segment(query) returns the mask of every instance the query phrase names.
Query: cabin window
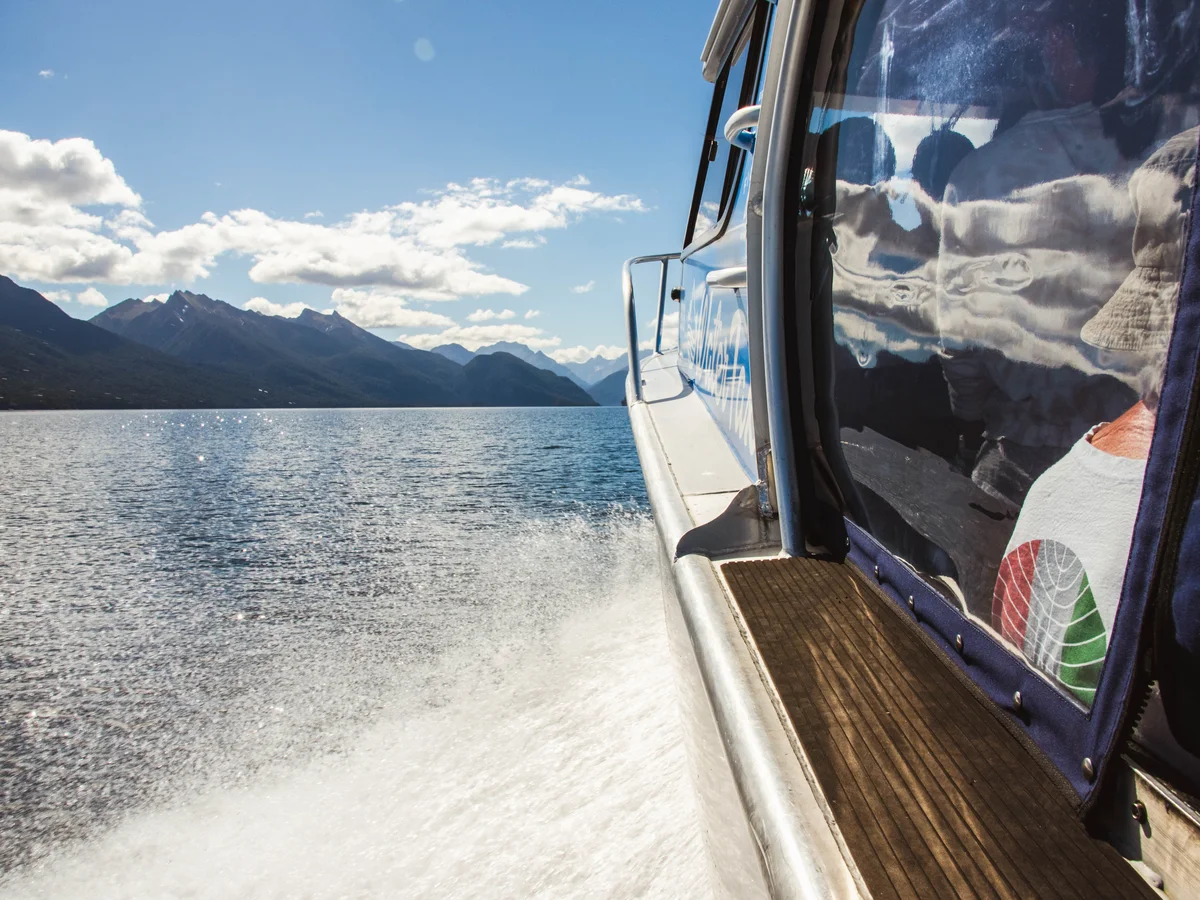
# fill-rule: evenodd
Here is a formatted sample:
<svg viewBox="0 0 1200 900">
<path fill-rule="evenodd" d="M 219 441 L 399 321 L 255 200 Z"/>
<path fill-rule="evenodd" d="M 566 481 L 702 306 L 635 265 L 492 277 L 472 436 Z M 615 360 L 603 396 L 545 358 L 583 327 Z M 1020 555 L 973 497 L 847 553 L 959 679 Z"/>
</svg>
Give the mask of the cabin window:
<svg viewBox="0 0 1200 900">
<path fill-rule="evenodd" d="M 832 92 L 817 98 L 810 127 L 817 151 L 816 274 L 833 306 L 834 398 L 841 438 L 841 476 L 851 518 L 1078 703 L 1089 706 L 1097 688 L 1119 601 L 1173 321 L 1195 176 L 1200 100 L 1195 85 L 1200 9 L 1185 2 L 1114 0 L 955 0 L 884 0 L 851 24 Z"/>
<path fill-rule="evenodd" d="M 734 112 L 750 100 L 744 98 L 752 95 L 757 82 L 757 58 L 761 37 L 754 38 L 756 21 L 754 17 L 747 24 L 726 68 L 715 84 L 710 122 L 701 151 L 700 171 L 691 224 L 685 245 L 718 227 L 731 201 L 733 183 L 742 153 L 723 138 L 724 124 Z M 754 62 L 748 77 L 747 66 L 752 57 Z"/>
</svg>

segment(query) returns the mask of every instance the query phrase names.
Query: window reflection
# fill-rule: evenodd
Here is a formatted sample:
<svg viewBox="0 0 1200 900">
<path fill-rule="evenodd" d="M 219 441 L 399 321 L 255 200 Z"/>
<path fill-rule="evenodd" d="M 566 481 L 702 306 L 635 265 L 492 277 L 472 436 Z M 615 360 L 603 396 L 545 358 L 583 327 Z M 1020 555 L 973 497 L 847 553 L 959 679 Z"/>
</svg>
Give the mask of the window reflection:
<svg viewBox="0 0 1200 900">
<path fill-rule="evenodd" d="M 945 2 L 886 2 L 877 20 L 859 22 L 846 68 L 847 95 L 826 100 L 811 122 L 828 178 L 817 209 L 834 309 L 835 393 L 853 517 L 1083 704 L 1093 699 L 1121 590 L 1170 333 L 1195 174 L 1200 107 L 1193 87 L 1198 12 L 1188 3 Z"/>
<path fill-rule="evenodd" d="M 713 143 L 714 153 L 706 169 L 701 200 L 693 234 L 698 237 L 713 229 L 718 223 L 725 206 L 731 158 L 738 152 L 723 136 L 722 132 L 727 119 L 740 108 L 747 66 L 749 41 L 753 23 L 748 23 L 729 69 L 717 121 L 717 134 Z"/>
</svg>

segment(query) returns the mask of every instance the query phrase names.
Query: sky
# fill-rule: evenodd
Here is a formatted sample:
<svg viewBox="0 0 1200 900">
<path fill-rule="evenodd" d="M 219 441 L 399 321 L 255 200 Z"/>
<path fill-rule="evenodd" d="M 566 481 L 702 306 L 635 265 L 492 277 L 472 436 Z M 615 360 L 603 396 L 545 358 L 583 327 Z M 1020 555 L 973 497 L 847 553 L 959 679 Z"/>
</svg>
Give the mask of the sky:
<svg viewBox="0 0 1200 900">
<path fill-rule="evenodd" d="M 0 4 L 0 273 L 41 291 L 70 314 L 84 319 L 127 297 L 162 297 L 178 287 L 272 315 L 334 309 L 382 336 L 426 348 L 452 340 L 470 347 L 512 338 L 564 360 L 625 349 L 619 268 L 626 257 L 680 249 L 712 87 L 701 79 L 699 56 L 717 4 L 670 0 L 573 3 L 418 0 L 207 0 L 203 4 L 146 0 L 3 0 Z"/>
</svg>

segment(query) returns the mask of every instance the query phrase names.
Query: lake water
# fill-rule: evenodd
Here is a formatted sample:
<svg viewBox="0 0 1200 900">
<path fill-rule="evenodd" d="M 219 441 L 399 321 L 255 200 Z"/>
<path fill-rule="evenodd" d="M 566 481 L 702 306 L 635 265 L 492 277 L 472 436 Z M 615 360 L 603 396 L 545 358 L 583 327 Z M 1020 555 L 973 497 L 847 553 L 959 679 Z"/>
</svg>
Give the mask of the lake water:
<svg viewBox="0 0 1200 900">
<path fill-rule="evenodd" d="M 0 898 L 690 898 L 708 895 L 697 814 L 687 769 L 661 610 L 653 533 L 627 418 L 621 409 L 34 413 L 0 417 Z"/>
</svg>

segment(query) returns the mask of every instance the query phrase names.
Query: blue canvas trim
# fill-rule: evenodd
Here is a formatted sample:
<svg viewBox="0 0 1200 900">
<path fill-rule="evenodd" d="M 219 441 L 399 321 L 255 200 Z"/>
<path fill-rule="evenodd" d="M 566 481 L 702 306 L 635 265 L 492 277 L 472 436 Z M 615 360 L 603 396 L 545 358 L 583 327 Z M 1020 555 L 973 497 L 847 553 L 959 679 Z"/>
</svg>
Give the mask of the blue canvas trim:
<svg viewBox="0 0 1200 900">
<path fill-rule="evenodd" d="M 1197 349 L 1200 335 L 1200 231 L 1194 227 L 1200 208 L 1200 194 L 1193 190 L 1188 234 L 1175 321 L 1165 369 L 1163 386 L 1136 525 L 1121 599 L 1108 650 L 1108 659 L 1122 661 L 1122 666 L 1104 666 L 1093 707 L 1095 731 L 1094 750 L 1097 759 L 1102 760 L 1101 775 L 1123 737 L 1122 726 L 1127 724 L 1128 702 L 1141 700 L 1128 696 L 1138 670 L 1135 662 L 1148 648 L 1151 629 L 1144 627 L 1152 580 L 1164 561 L 1157 559 L 1173 483 L 1181 462 L 1180 454 L 1196 377 Z"/>
<path fill-rule="evenodd" d="M 1071 785 L 1083 810 L 1094 800 L 1129 719 L 1129 705 L 1141 698 L 1130 696 L 1138 670 L 1137 660 L 1148 646 L 1150 628 L 1144 627 L 1151 581 L 1157 569 L 1159 545 L 1195 382 L 1200 331 L 1200 230 L 1190 226 L 1179 299 L 1154 436 L 1121 597 L 1104 665 L 1090 712 L 1085 710 L 1037 673 L 990 632 L 975 624 L 859 527 L 847 521 L 851 542 L 849 558 L 869 578 L 877 571 L 881 588 L 906 610 L 909 596 L 913 596 L 916 620 L 947 654 L 1035 743 Z M 1179 558 L 1181 567 L 1169 610 L 1176 628 L 1172 660 L 1187 670 L 1172 675 L 1186 679 L 1189 686 L 1200 685 L 1200 570 L 1185 561 L 1200 559 L 1200 493 L 1194 498 Z M 1200 193 L 1193 192 L 1190 224 L 1200 215 Z M 1096 775 L 1090 781 L 1083 772 L 1083 759 L 1091 759 Z M 1021 713 L 1013 711 L 1013 694 L 1021 691 Z M 963 636 L 963 652 L 956 651 L 957 635 Z"/>
<path fill-rule="evenodd" d="M 1091 788 L 1082 774 L 1080 763 L 1089 745 L 1085 737 L 1088 714 L 1025 664 L 1024 659 L 1002 645 L 991 633 L 974 623 L 937 593 L 919 575 L 899 561 L 863 530 L 847 520 L 851 543 L 849 558 L 868 578 L 874 578 L 878 566 L 878 584 L 902 609 L 909 610 L 908 597 L 913 596 L 912 615 L 917 623 L 1002 711 L 1021 727 L 1067 779 L 1078 803 L 1084 799 Z M 1022 701 L 1020 716 L 1013 710 L 1012 697 L 1020 690 Z M 956 650 L 956 637 L 963 636 L 963 652 Z"/>
<path fill-rule="evenodd" d="M 1196 566 L 1200 558 L 1200 486 L 1195 486 L 1193 491 L 1178 553 L 1178 565 L 1172 590 L 1159 617 L 1161 623 L 1156 637 L 1155 660 L 1163 706 L 1173 735 L 1178 742 L 1195 755 L 1200 755 L 1200 718 L 1195 714 L 1200 707 L 1200 567 Z"/>
<path fill-rule="evenodd" d="M 1177 483 L 1171 487 L 1175 493 L 1187 493 L 1174 499 L 1175 509 L 1165 513 L 1182 519 L 1182 534 L 1172 527 L 1164 537 L 1168 543 L 1179 540 L 1172 558 L 1161 561 L 1161 607 L 1156 611 L 1155 666 L 1165 711 L 1176 739 L 1193 753 L 1200 754 L 1200 724 L 1196 714 L 1200 693 L 1200 485 L 1195 481 L 1200 459 L 1192 458 L 1191 484 L 1180 484 L 1180 470 L 1163 472 L 1164 479 L 1174 474 Z M 1196 435 L 1192 435 L 1188 451 L 1188 415 L 1200 402 L 1196 396 L 1200 339 L 1200 230 L 1195 226 L 1200 212 L 1200 190 L 1194 194 L 1179 304 L 1151 458 L 1173 458 L 1184 451 L 1196 455 Z M 1198 427 L 1194 419 L 1190 428 Z"/>
</svg>

